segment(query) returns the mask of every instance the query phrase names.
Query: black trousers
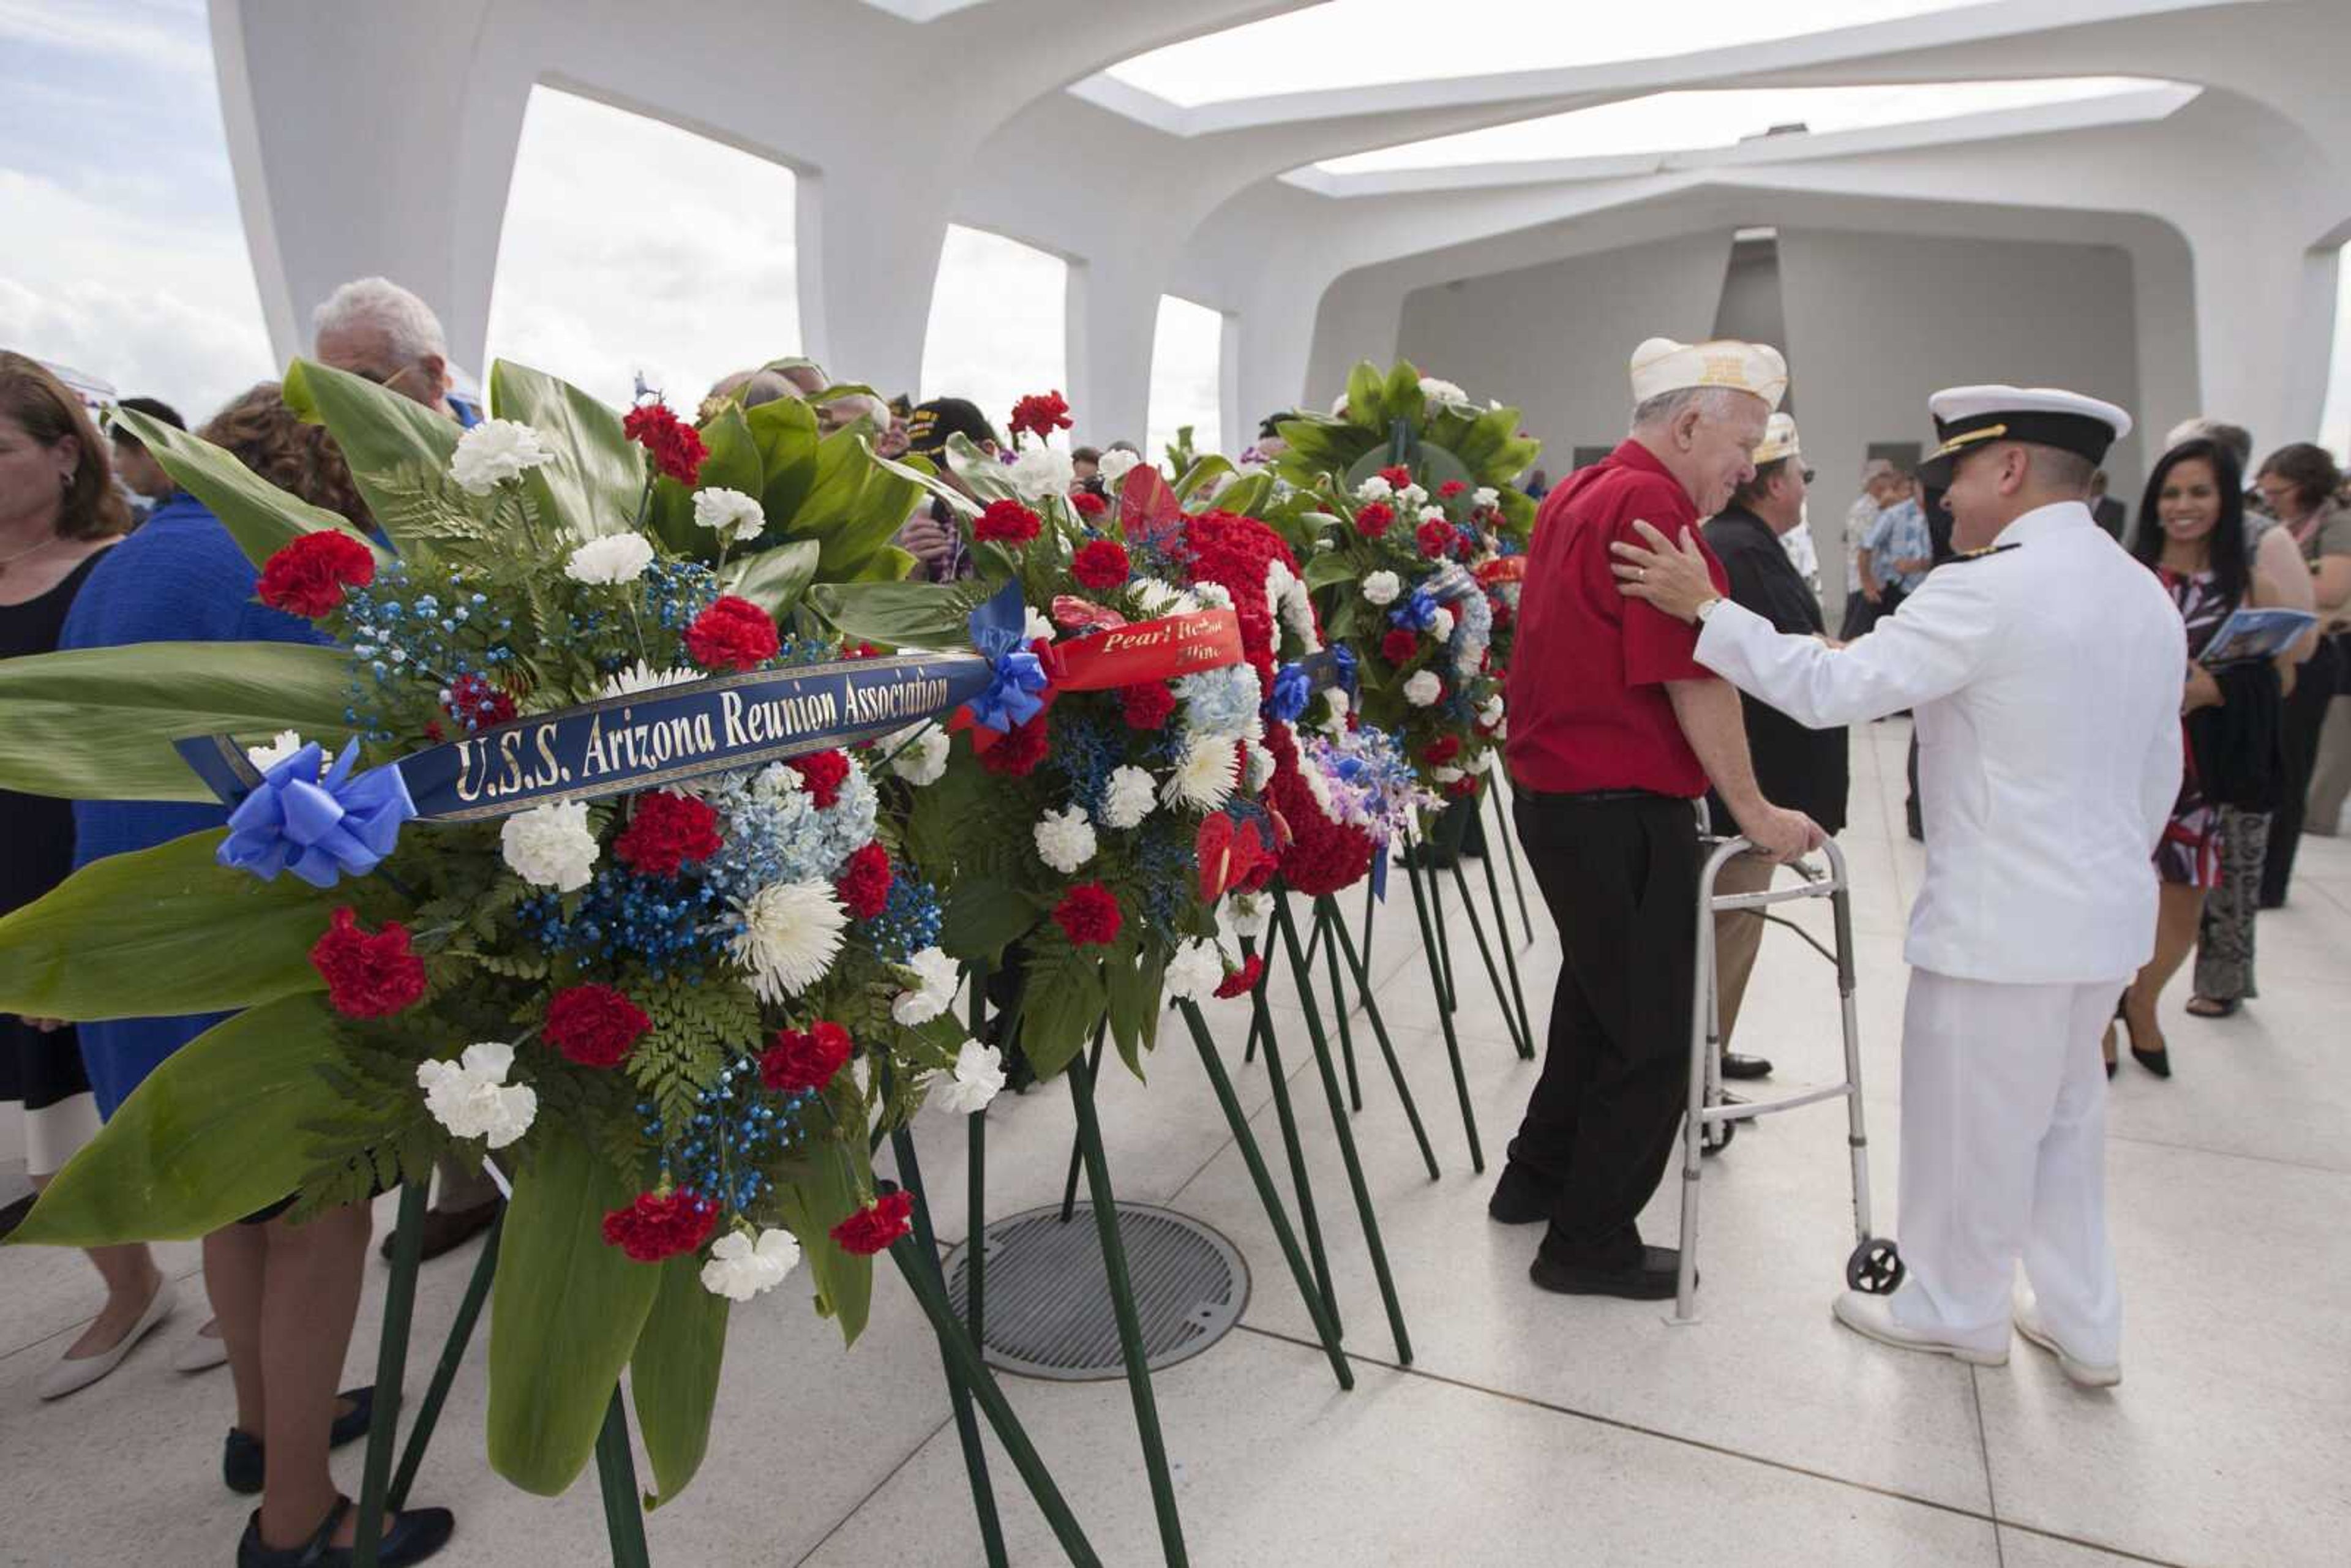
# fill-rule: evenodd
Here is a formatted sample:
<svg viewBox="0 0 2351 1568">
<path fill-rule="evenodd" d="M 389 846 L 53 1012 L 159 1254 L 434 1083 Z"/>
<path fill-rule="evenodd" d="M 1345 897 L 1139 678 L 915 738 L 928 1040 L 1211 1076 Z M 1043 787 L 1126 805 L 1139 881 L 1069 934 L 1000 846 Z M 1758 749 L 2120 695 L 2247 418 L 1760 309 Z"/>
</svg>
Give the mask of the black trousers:
<svg viewBox="0 0 2351 1568">
<path fill-rule="evenodd" d="M 2262 879 L 2261 904 L 2272 908 L 2284 903 L 2301 836 L 2309 786 L 2331 698 L 2346 688 L 2346 659 L 2351 653 L 2351 633 L 2323 638 L 2314 655 L 2299 668 L 2294 691 L 2287 696 L 2283 712 L 2286 768 L 2284 798 L 2273 816 Z"/>
<path fill-rule="evenodd" d="M 1543 1071 L 1509 1153 L 1511 1163 L 1557 1192 L 1543 1249 L 1562 1261 L 1610 1267 L 1639 1261 L 1637 1217 L 1660 1183 L 1686 1107 L 1690 1054 L 1697 884 L 1701 862 L 1692 802 L 1656 796 L 1595 800 L 1520 791 L 1512 803 L 1518 834 L 1562 942 L 1563 956 L 1552 1000 Z"/>
</svg>

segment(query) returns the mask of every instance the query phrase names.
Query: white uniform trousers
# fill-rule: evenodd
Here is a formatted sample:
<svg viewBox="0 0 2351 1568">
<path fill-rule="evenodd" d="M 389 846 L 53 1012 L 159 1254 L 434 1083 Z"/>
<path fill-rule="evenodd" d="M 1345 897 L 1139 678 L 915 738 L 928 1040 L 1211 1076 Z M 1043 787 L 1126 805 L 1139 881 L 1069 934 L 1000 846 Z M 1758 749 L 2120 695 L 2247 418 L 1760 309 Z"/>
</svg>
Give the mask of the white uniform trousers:
<svg viewBox="0 0 2351 1568">
<path fill-rule="evenodd" d="M 2012 1276 L 2021 1259 L 2048 1329 L 2079 1360 L 2109 1364 L 2119 1361 L 2120 1297 L 2105 1218 L 2104 1166 L 2106 1085 L 2099 1041 L 2126 983 L 2007 984 L 1958 978 L 1920 969 L 1913 972 L 1906 1009 L 1903 1061 L 1898 1244 L 1909 1275 L 1890 1303 L 1896 1322 L 1949 1342 L 1991 1351 L 2009 1344 Z"/>
</svg>

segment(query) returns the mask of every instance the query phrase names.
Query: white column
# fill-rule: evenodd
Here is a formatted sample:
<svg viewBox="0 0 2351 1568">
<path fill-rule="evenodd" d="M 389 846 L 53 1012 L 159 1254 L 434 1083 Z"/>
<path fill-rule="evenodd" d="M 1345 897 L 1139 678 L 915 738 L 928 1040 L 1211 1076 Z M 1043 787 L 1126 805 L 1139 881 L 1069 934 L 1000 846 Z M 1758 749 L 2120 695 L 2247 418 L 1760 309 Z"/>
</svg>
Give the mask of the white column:
<svg viewBox="0 0 2351 1568">
<path fill-rule="evenodd" d="M 1083 444 L 1102 444 L 1121 439 L 1144 444 L 1156 325 L 1164 279 L 1156 271 L 1141 268 L 1113 254 L 1088 261 L 1072 261 L 1068 267 L 1066 323 L 1069 395 L 1075 421 L 1074 437 Z"/>
<path fill-rule="evenodd" d="M 2335 251 L 2294 249 L 2277 233 L 2200 224 L 2190 232 L 2195 254 L 2194 287 L 2203 400 L 2199 414 L 2242 424 L 2253 432 L 2257 458 L 2290 442 L 2315 439 L 2332 348 L 2338 262 Z"/>
<path fill-rule="evenodd" d="M 928 194 L 922 172 L 912 168 L 863 167 L 852 178 L 827 172 L 803 173 L 797 182 L 797 260 L 802 332 L 807 353 L 838 379 L 868 383 L 886 396 L 919 388 L 925 339 L 947 221 L 945 201 Z"/>
</svg>

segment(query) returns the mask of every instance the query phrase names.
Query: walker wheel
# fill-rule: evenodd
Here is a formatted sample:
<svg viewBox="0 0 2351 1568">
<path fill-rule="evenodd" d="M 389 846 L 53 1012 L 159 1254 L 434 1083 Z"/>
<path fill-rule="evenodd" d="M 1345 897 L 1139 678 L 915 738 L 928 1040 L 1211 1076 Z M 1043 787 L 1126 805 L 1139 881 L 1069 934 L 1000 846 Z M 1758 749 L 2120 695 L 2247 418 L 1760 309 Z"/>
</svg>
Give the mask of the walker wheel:
<svg viewBox="0 0 2351 1568">
<path fill-rule="evenodd" d="M 1702 1155 L 1713 1155 L 1727 1149 L 1736 1134 L 1739 1124 L 1733 1120 L 1702 1125 L 1700 1144 Z"/>
<path fill-rule="evenodd" d="M 1858 1244 L 1848 1258 L 1844 1274 L 1849 1287 L 1861 1293 L 1877 1295 L 1892 1294 L 1904 1281 L 1907 1271 L 1895 1241 L 1889 1239 L 1869 1238 Z"/>
</svg>

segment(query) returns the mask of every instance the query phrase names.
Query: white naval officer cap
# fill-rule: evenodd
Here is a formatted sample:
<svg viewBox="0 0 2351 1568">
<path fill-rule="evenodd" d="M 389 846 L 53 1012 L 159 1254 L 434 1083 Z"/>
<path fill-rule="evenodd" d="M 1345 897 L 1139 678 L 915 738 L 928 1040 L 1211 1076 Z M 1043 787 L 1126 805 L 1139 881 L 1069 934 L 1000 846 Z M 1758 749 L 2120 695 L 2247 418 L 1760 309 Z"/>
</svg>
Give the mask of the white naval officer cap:
<svg viewBox="0 0 2351 1568">
<path fill-rule="evenodd" d="M 2062 389 L 1980 385 L 1945 389 L 1931 395 L 1928 403 L 1941 445 L 1920 465 L 1918 476 L 1932 488 L 1947 487 L 1957 458 L 1979 444 L 2003 440 L 2049 446 L 2100 463 L 2114 442 L 2128 434 L 2134 425 L 2130 414 L 2115 404 Z"/>
<path fill-rule="evenodd" d="M 1753 449 L 1750 460 L 1757 468 L 1783 458 L 1801 457 L 1799 432 L 1793 416 L 1784 413 L 1775 413 L 1770 416 L 1763 440 Z"/>
<path fill-rule="evenodd" d="M 1788 388 L 1788 370 L 1782 354 L 1771 346 L 1721 339 L 1691 345 L 1658 336 L 1644 341 L 1631 355 L 1629 371 L 1635 407 L 1663 394 L 1691 388 L 1723 387 L 1753 393 L 1776 411 Z"/>
</svg>

